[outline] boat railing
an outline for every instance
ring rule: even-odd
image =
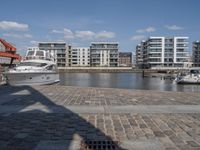
[[[26,56],[25,59],[28,60],[39,60],[37,59],[42,60],[51,60],[53,59],[42,56]]]
[[[14,68],[7,71],[8,72],[17,72],[15,71],[20,72],[24,72],[24,71],[28,72],[30,72],[28,71],[33,72],[33,69],[32,68],[18,69]],[[43,71],[48,72],[46,69],[42,68],[38,69],[34,69],[34,72],[39,72]]]

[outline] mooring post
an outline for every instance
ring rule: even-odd
[[[142,76],[144,79],[144,70],[142,70]]]

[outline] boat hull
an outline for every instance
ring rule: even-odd
[[[200,82],[194,81],[189,81],[183,80],[185,81],[180,81],[176,83],[178,84],[200,84]]]
[[[200,84],[200,80],[199,79],[187,78],[183,78],[181,79],[177,79],[175,80],[177,84]]]
[[[4,75],[6,76],[7,84],[14,85],[41,85],[52,84],[56,83],[60,81],[59,78],[59,74],[55,72],[31,72],[27,73],[19,72],[21,73],[15,72],[17,73],[5,73]]]

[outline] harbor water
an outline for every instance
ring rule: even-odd
[[[146,90],[170,91],[189,92],[200,92],[200,85],[192,84],[183,85],[179,84],[176,84],[173,80],[169,79],[165,79],[158,77],[144,77],[143,78],[142,73],[60,73],[60,83],[61,85],[72,86],[93,87],[115,88],[127,89]]]

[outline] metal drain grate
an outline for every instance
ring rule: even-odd
[[[81,150],[117,150],[118,148],[118,146],[119,142],[115,141],[102,141],[92,140],[88,140],[86,141],[82,141],[81,144]]]

